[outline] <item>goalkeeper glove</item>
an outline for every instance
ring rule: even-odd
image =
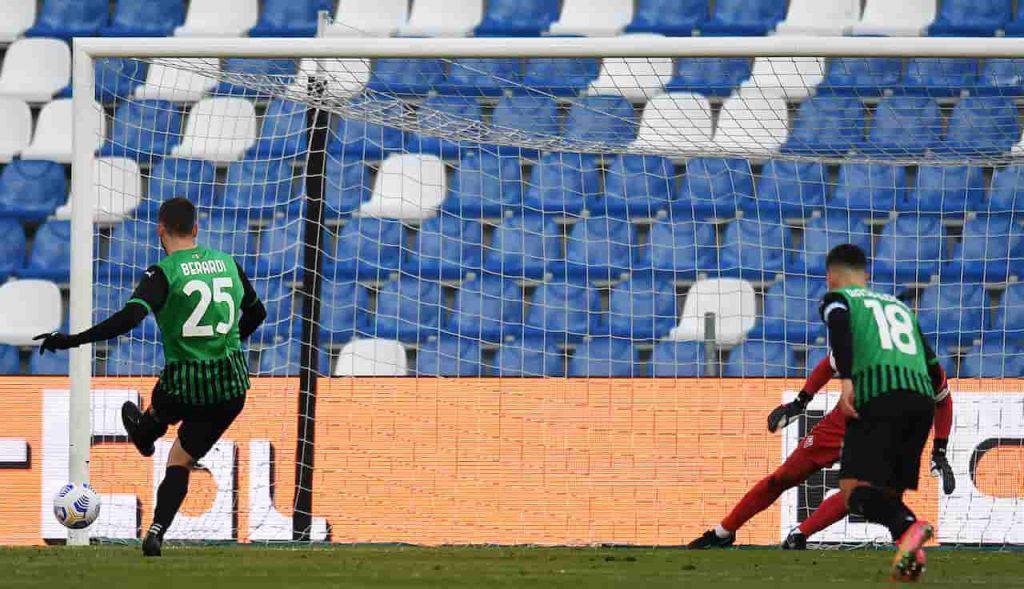
[[[768,430],[773,433],[795,421],[802,415],[813,395],[801,390],[796,399],[789,403],[783,404],[775,408],[768,416]]]
[[[956,484],[954,473],[947,459],[946,454],[947,440],[943,439],[936,439],[933,443],[933,448],[931,458],[931,475],[934,477],[942,477],[942,482],[943,492],[947,495],[951,494],[955,490]]]
[[[41,356],[47,351],[54,353],[60,350],[65,350],[74,347],[77,345],[69,335],[55,331],[49,333],[41,334],[34,337],[33,341],[41,341],[39,348]]]

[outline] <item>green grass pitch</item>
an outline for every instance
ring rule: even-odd
[[[785,552],[773,549],[759,549],[693,552],[674,549],[572,548],[422,548],[398,546],[374,547],[166,547],[162,559],[142,559],[138,547],[96,546],[84,548],[0,548],[0,586],[7,588],[74,587],[78,589],[157,589],[163,587],[271,588],[396,587],[491,588],[502,587],[563,587],[577,589],[596,587],[713,587],[717,586],[812,587],[888,587],[887,567],[892,552],[882,550]],[[939,587],[1024,587],[1024,555],[1018,552],[932,550],[924,584]]]

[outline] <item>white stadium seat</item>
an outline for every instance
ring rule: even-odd
[[[781,98],[763,98],[748,96],[734,96],[726,101],[720,114],[714,137],[715,149],[732,152],[742,155],[766,157],[777,150],[786,140],[788,133],[788,112],[786,102]]]
[[[634,5],[633,0],[565,0],[562,6],[559,20],[553,23],[549,30],[549,35],[576,35],[606,37],[619,35],[633,18]]]
[[[860,20],[861,0],[791,0],[786,19],[776,27],[776,34],[782,35],[841,36]]]
[[[897,2],[890,0],[867,0],[861,20],[850,28],[850,35],[921,36],[927,27],[935,20],[936,12],[936,0],[901,0]]]
[[[671,58],[627,58],[607,58],[603,60],[599,76],[590,84],[587,94],[599,94],[620,95],[635,103],[641,103],[656,95],[663,93],[665,84],[672,78],[674,63]]]
[[[61,40],[44,38],[32,38],[15,41],[7,50],[0,73],[0,95],[18,98],[30,102],[44,102],[49,100],[69,83],[71,70],[71,54],[68,45]]]
[[[469,35],[480,23],[483,17],[484,4],[483,0],[416,0],[413,4],[408,22],[399,29],[398,34],[403,36],[424,37],[463,37]]]
[[[189,113],[181,143],[173,149],[172,155],[176,157],[206,160],[221,164],[228,163],[238,159],[255,143],[257,135],[257,122],[255,108],[252,102],[246,98],[230,97],[214,97],[202,99],[194,105]]]
[[[214,88],[218,82],[217,75],[220,69],[220,59],[198,58],[200,59],[177,59],[173,60],[155,59],[149,67],[145,83],[137,88],[134,93],[134,99],[144,99],[164,100],[176,102],[193,102],[198,100]],[[185,68],[179,66],[188,62],[189,67]],[[201,75],[199,71],[207,72]]]
[[[382,339],[357,339],[346,344],[340,353],[333,372],[334,376],[405,376],[407,372],[407,361],[405,347],[398,341]]]
[[[408,0],[339,0],[334,22],[324,30],[324,36],[359,37],[387,37],[396,33],[400,27],[406,23],[408,18]]]
[[[751,77],[740,86],[738,93],[769,98],[780,97],[794,102],[806,98],[815,91],[817,85],[824,79],[826,66],[825,58],[816,57],[797,57],[793,58],[763,57],[754,59]]]
[[[131,214],[141,202],[142,188],[142,178],[138,163],[131,159],[118,157],[99,157],[94,161],[93,181],[95,186],[94,221],[99,224],[116,224]],[[56,209],[55,217],[60,220],[69,220],[71,212],[70,202]]]
[[[415,154],[395,154],[384,160],[376,177],[371,198],[361,205],[358,213],[364,216],[416,220],[420,220],[433,217],[446,195],[446,178],[444,162],[436,156]]]
[[[65,164],[71,163],[72,157],[72,135],[68,130],[72,128],[72,99],[67,98],[53,100],[45,105],[40,112],[31,144],[21,152],[21,159],[50,160]],[[100,127],[95,132],[95,144],[97,148],[102,144],[105,133],[106,117],[95,117]],[[97,104],[94,108],[98,110],[100,108]]]
[[[297,99],[305,94],[308,90],[309,76],[322,72],[321,77],[326,79],[326,95],[332,98],[347,98],[361,93],[369,80],[371,75],[371,63],[369,59],[349,58],[332,58],[312,59],[308,58],[301,60],[297,75],[287,91],[287,95]]]
[[[20,99],[0,97],[0,164],[9,162],[29,145],[32,135],[32,113],[27,103]]]
[[[12,280],[0,286],[0,343],[9,345],[22,346],[39,345],[31,339],[39,334],[53,331],[59,329],[61,324],[62,304],[60,289],[53,282],[42,280]]]
[[[637,137],[631,145],[636,149],[672,157],[709,148],[712,143],[713,122],[711,105],[707,99],[701,95],[689,93],[672,93],[655,96],[648,101],[642,115]]]
[[[4,0],[0,5],[0,43],[9,43],[15,41],[34,23],[36,15],[36,0]]]
[[[718,345],[731,346],[741,343],[756,322],[757,314],[755,291],[752,285],[745,280],[734,278],[698,280],[689,290],[685,299],[683,312],[679,324],[669,333],[668,340],[703,341],[705,337],[705,316],[709,313],[714,313],[715,331],[715,340]]]
[[[189,5],[184,24],[175,29],[174,35],[182,37],[237,37],[244,36],[247,31],[257,24],[259,12],[258,0],[191,0]]]

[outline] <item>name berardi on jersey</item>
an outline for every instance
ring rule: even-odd
[[[227,267],[224,261],[219,259],[197,262],[184,262],[179,265],[183,276],[187,276],[201,274],[209,274],[222,273],[227,271]]]
[[[901,301],[896,297],[890,294],[878,292],[863,288],[856,288],[854,289],[848,289],[844,291],[848,296],[853,298],[874,297],[889,302],[901,303]]]

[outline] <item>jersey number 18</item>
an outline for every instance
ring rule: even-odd
[[[182,337],[188,338],[197,337],[212,337],[214,332],[223,335],[229,332],[234,323],[236,313],[233,300],[230,293],[233,287],[233,280],[227,276],[212,279],[213,290],[204,280],[193,280],[186,283],[183,289],[183,294],[190,298],[193,293],[199,293],[200,299],[182,328]],[[216,326],[206,325],[200,323],[212,302],[227,305],[228,318],[226,322],[218,322]]]
[[[913,355],[917,353],[916,339],[913,337],[914,325],[911,317],[907,311],[899,305],[894,303],[884,304],[880,301],[875,299],[863,299],[864,305],[873,312],[874,318],[877,324],[881,347],[886,350],[891,350],[895,347],[899,351],[908,355]]]

